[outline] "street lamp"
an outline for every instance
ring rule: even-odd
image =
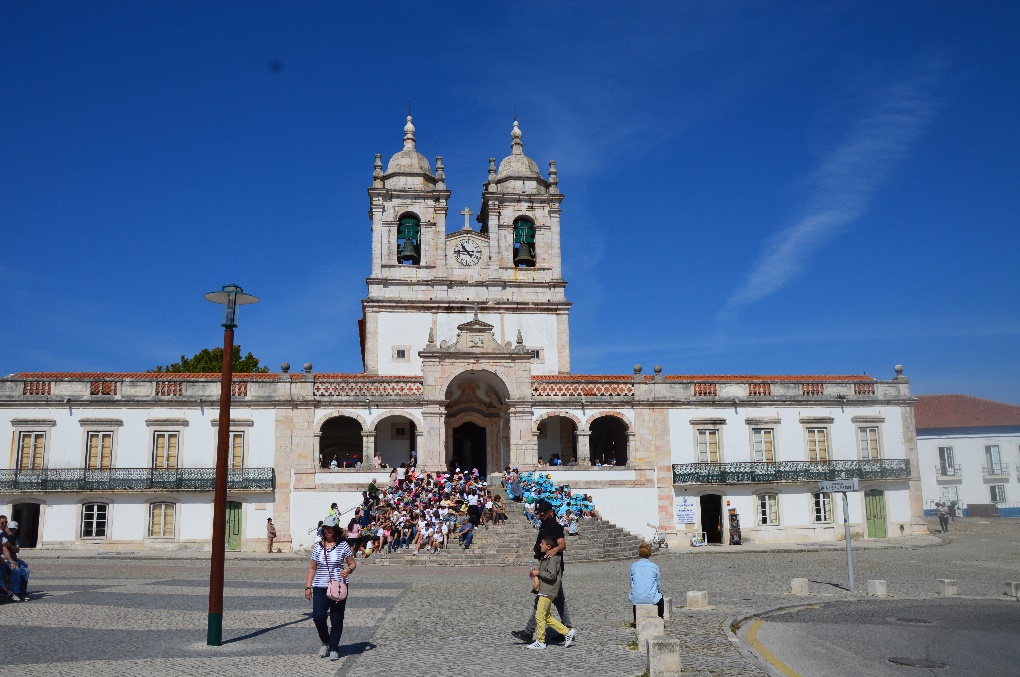
[[[238,306],[257,303],[259,298],[244,293],[241,287],[232,284],[224,286],[221,291],[211,292],[205,295],[206,300],[225,305],[223,359],[222,363],[218,434],[216,461],[214,503],[211,554],[211,563],[207,642],[211,646],[220,646],[222,642],[222,622],[226,529],[227,467],[231,396],[233,342]]]

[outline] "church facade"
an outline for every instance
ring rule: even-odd
[[[495,477],[507,466],[547,471],[555,482],[592,496],[603,517],[642,536],[662,527],[677,546],[701,535],[709,542],[727,542],[738,525],[744,541],[838,540],[843,534],[840,501],[818,490],[819,480],[858,478],[861,491],[851,495],[849,522],[862,537],[883,538],[925,532],[910,384],[899,366],[888,381],[853,375],[664,375],[657,366],[649,375],[638,365],[629,375],[577,375],[570,373],[569,310],[560,258],[561,201],[555,161],[544,174],[525,152],[517,121],[511,133],[511,153],[498,164],[491,158],[477,214],[465,208],[460,229],[447,225],[449,198],[441,155],[433,164],[418,151],[413,122],[408,116],[402,147],[385,165],[377,154],[368,195],[372,237],[371,269],[359,324],[364,371],[360,374],[302,373],[236,374],[231,389],[228,549],[260,550],[264,545],[266,518],[273,518],[283,549],[309,548],[315,524],[333,502],[351,508],[372,478],[386,483],[392,468],[415,457],[420,468],[435,471],[458,465]],[[0,463],[0,510],[21,522],[25,542],[48,548],[210,548],[219,374],[18,373],[0,380],[0,428],[11,440],[6,465]]]

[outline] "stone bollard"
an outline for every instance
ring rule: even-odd
[[[662,637],[658,637],[647,640],[647,676],[652,677],[673,677],[681,675],[680,640]]]
[[[809,595],[810,593],[809,581],[805,578],[796,578],[791,580],[791,591],[793,595]]]
[[[664,595],[663,600],[663,609],[664,607],[663,620],[666,621],[671,620],[672,608],[672,598]]]
[[[1012,582],[1006,582],[1006,594],[1020,600],[1020,581],[1014,581]]]
[[[657,616],[653,618],[640,621],[637,626],[637,638],[638,650],[643,651],[647,651],[647,640],[653,638],[664,636],[664,624],[662,619]]]
[[[703,609],[708,608],[708,602],[707,591],[688,591],[686,597],[687,601],[686,605],[688,609]]]
[[[887,582],[884,580],[867,580],[867,594],[870,596],[883,597],[887,597]]]
[[[937,594],[944,596],[954,596],[958,595],[958,591],[957,580],[951,579],[937,579],[938,587]]]
[[[645,620],[659,618],[658,613],[658,606],[654,604],[640,604],[635,605],[636,617],[636,626],[641,624]]]

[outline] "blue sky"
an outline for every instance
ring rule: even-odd
[[[219,310],[201,296],[232,282],[263,299],[241,313],[237,341],[269,365],[313,363],[316,371],[361,371],[356,325],[370,263],[368,201],[373,155],[399,151],[408,98],[412,103],[419,151],[444,157],[452,212],[478,208],[489,157],[507,156],[516,104],[526,151],[543,168],[556,159],[563,202],[563,261],[571,314],[572,370],[576,373],[629,373],[633,363],[662,364],[666,373],[862,373],[890,379],[895,363],[904,363],[915,394],[957,392],[1019,404],[1020,115],[1020,5],[1011,2],[697,3],[373,3],[187,2],[7,3],[0,5],[0,312],[0,371],[144,370],[222,343]]]

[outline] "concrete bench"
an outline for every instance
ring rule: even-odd
[[[708,600],[707,591],[688,591],[686,597],[687,601],[686,605],[688,609],[705,609],[709,607]]]
[[[953,579],[937,579],[937,594],[944,596],[954,596],[958,595],[958,581]]]
[[[655,637],[647,640],[647,676],[652,677],[674,677],[681,674],[680,640],[666,637]]]
[[[887,582],[884,580],[867,580],[867,592],[868,596],[887,597]]]

